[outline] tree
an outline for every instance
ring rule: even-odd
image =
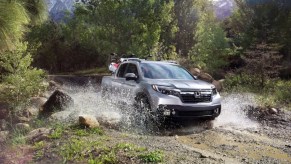
[[[244,69],[244,72],[248,73],[248,74],[253,76],[254,80],[257,79],[259,80],[258,83],[254,83],[254,85],[258,85],[258,87],[265,87],[266,83],[266,81],[270,78],[277,78],[279,74],[279,71],[282,69],[281,62],[282,55],[279,52],[280,46],[277,44],[267,44],[263,42],[258,44],[257,44],[248,49],[245,53],[244,58],[246,62],[246,65]]]
[[[27,31],[27,26],[29,23],[34,24],[38,23],[44,20],[46,17],[45,2],[42,0],[23,0],[25,1],[17,0],[9,0],[11,1],[4,0],[0,0],[0,36],[0,53],[6,50],[10,50],[16,47],[15,46],[14,42],[15,43],[21,39],[25,31]]]
[[[214,15],[213,15],[206,13],[202,13],[196,28],[195,39],[197,42],[192,48],[192,49],[189,53],[189,55],[191,59],[197,66],[207,70],[208,71],[212,73],[217,69],[219,68],[223,68],[227,63],[226,58],[230,51],[228,40],[225,33],[218,22],[216,22]]]
[[[188,53],[191,49],[196,42],[197,44],[197,42],[194,37],[198,20],[199,20],[199,14],[202,12],[207,12],[206,8],[208,8],[210,4],[211,3],[207,0],[175,0],[175,18],[177,23],[178,29],[174,42],[176,46],[177,53],[184,57],[187,57]]]

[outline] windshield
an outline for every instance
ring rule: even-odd
[[[143,75],[145,78],[154,79],[177,79],[190,80],[194,80],[193,76],[187,71],[182,67],[178,65],[161,63],[141,63],[141,68]]]

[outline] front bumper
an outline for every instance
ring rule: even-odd
[[[159,115],[161,115],[165,117],[178,118],[192,118],[211,117],[216,117],[220,114],[221,110],[221,105],[209,106],[200,107],[190,106],[171,105],[159,105],[158,111]]]
[[[213,95],[210,102],[190,103],[186,103],[182,102],[180,97],[175,96],[171,95],[167,95],[155,92],[151,92],[150,95],[151,108],[159,114],[159,115],[167,117],[180,118],[189,118],[210,117],[216,117],[220,114],[221,110],[221,98],[219,94]]]

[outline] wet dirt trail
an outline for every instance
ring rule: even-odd
[[[144,127],[139,127],[133,126],[131,121],[127,119],[122,119],[120,128],[116,129],[105,129],[110,136],[118,141],[130,142],[155,149],[163,150],[168,156],[166,163],[291,163],[291,113],[283,110],[276,114],[276,118],[280,121],[264,122],[259,122],[255,119],[251,119],[247,114],[245,110],[248,106],[256,106],[254,95],[245,93],[234,93],[232,94],[222,93],[223,98],[222,107],[222,113],[216,120],[209,122],[198,120],[183,122],[178,126],[161,130],[159,134],[145,133],[146,129],[142,129]],[[71,120],[79,114],[89,114],[97,116],[104,115],[113,119],[121,119],[128,112],[127,109],[121,108],[111,104],[110,101],[104,101],[99,92],[100,88],[99,84],[100,80],[82,82],[82,84],[72,83],[68,80],[61,80],[63,84],[63,88],[75,100],[75,108],[57,114],[54,117],[61,120]],[[139,133],[141,128],[143,133]]]

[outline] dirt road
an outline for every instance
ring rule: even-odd
[[[140,129],[124,128],[118,130],[106,129],[113,139],[117,141],[133,142],[135,144],[165,151],[167,155],[167,159],[164,163],[291,163],[291,113],[281,109],[278,113],[259,120],[255,117],[251,117],[245,109],[251,106],[256,106],[254,95],[238,93],[232,94],[223,93],[222,112],[220,116],[215,120],[211,122],[195,121],[189,121],[178,126],[164,130],[159,135],[147,134],[143,134],[135,133]],[[66,87],[67,90],[75,100],[78,107],[80,113],[98,114],[105,111],[118,113],[122,115],[124,109],[119,109],[115,106],[104,102],[100,99],[97,88],[90,85],[80,88],[72,87]]]
[[[194,120],[182,122],[177,122],[171,126],[154,133],[143,126],[135,126],[129,119],[120,119],[118,127],[113,129],[103,125],[106,135],[105,139],[107,145],[113,145],[116,143],[129,143],[154,150],[162,150],[165,154],[164,163],[232,163],[291,163],[291,112],[283,109],[278,109],[278,113],[266,115],[259,115],[254,112],[256,105],[254,95],[247,93],[222,93],[223,100],[222,105],[222,114],[215,120],[210,122],[198,120]],[[87,81],[85,86],[82,81],[87,78],[81,78],[81,82],[68,83],[67,77],[62,87],[74,100],[74,107],[67,110],[53,114],[50,118],[64,123],[78,121],[78,114],[86,114],[93,115],[97,117],[105,113],[109,119],[118,119],[126,117],[129,109],[125,108],[121,108],[101,98],[98,83]],[[50,151],[53,149],[57,149],[63,141],[50,141],[42,159],[36,162],[44,163],[54,161],[62,162],[59,156]],[[23,159],[29,157],[28,161],[38,154],[28,151],[28,155],[20,155],[19,160],[14,156],[8,156],[4,150],[0,159],[0,163],[12,163],[13,159],[17,163]],[[85,137],[85,139],[95,141],[101,139],[94,134],[89,137]]]

